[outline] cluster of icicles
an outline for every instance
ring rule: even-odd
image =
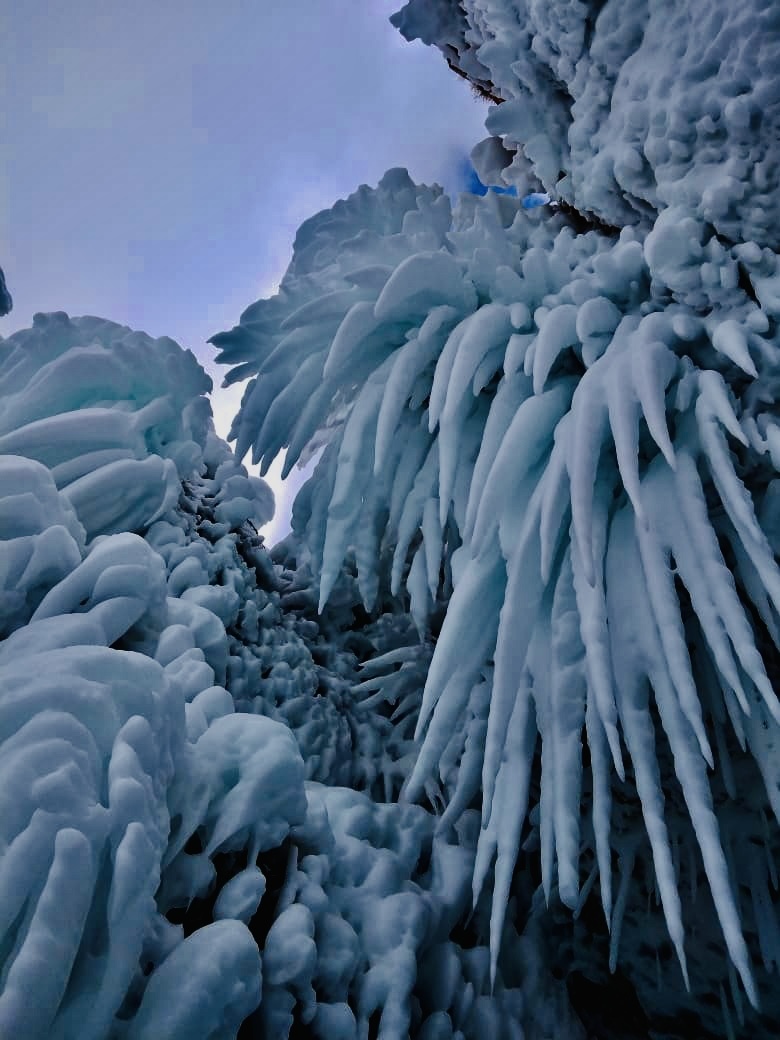
[[[348,548],[355,550],[361,594],[369,607],[388,559],[394,592],[405,590],[422,634],[443,581],[454,585],[429,672],[417,732],[422,745],[405,797],[446,795],[445,827],[481,794],[482,826],[473,883],[475,900],[489,876],[493,877],[492,968],[495,972],[509,890],[527,819],[529,793],[539,781],[538,827],[543,889],[577,911],[598,878],[615,966],[636,858],[652,858],[655,890],[688,985],[678,843],[689,844],[703,866],[729,955],[754,1006],[759,999],[741,922],[758,935],[766,968],[780,961],[779,927],[768,895],[773,858],[765,808],[778,818],[780,706],[766,667],[779,642],[780,430],[771,402],[777,399],[780,350],[771,329],[780,312],[776,256],[755,245],[726,248],[701,225],[679,231],[674,213],[643,240],[628,228],[615,240],[596,233],[574,236],[562,214],[528,215],[522,201],[505,196],[463,197],[453,217],[444,194],[413,185],[403,171],[389,171],[374,193],[365,188],[304,225],[278,297],[252,305],[236,328],[213,339],[239,378],[255,372],[231,433],[265,468],[283,447],[288,471],[307,449],[326,448],[296,507],[295,528],[306,533],[326,603]],[[763,779],[737,813],[732,755],[756,765]],[[770,855],[756,867],[738,849],[746,833],[765,835]],[[738,284],[738,265],[751,281],[749,295]],[[623,809],[627,797],[636,801],[634,818]],[[613,852],[620,880],[613,895]]]

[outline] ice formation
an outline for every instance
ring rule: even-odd
[[[754,43],[731,77],[718,77],[714,55],[733,53],[736,16],[715,3],[671,18],[659,3],[625,19],[615,6],[411,2],[394,20],[406,35],[437,43],[474,80],[502,94],[486,125],[502,142],[480,145],[474,161],[481,178],[495,170],[522,198],[463,196],[452,215],[447,198],[395,172],[303,225],[278,296],[251,306],[236,329],[213,339],[238,377],[253,375],[232,433],[265,466],[285,446],[289,465],[325,443],[325,451],[296,511],[296,530],[309,544],[324,609],[347,550],[353,550],[365,606],[388,571],[393,594],[406,594],[421,635],[436,640],[417,726],[420,750],[404,796],[444,804],[443,829],[477,800],[483,813],[473,881],[475,900],[487,884],[492,893],[491,968],[495,972],[520,850],[535,846],[545,900],[580,914],[595,882],[609,933],[607,961],[627,974],[652,1022],[692,1012],[705,1030],[731,1030],[730,1020],[778,1021],[771,975],[776,958],[777,752],[777,651],[780,602],[777,403],[780,367],[775,205],[777,78],[770,60],[778,27],[764,6],[743,17],[741,37]],[[680,82],[676,106],[660,100],[661,82],[648,57],[666,48]],[[699,16],[716,27],[712,56],[699,57],[693,35]],[[523,191],[561,198],[559,212],[525,212]],[[630,147],[645,148],[644,168],[628,162]],[[305,400],[301,413],[264,402]],[[724,999],[710,1010],[707,995],[721,991]],[[668,150],[649,147],[661,133]]]
[[[37,314],[33,327],[0,342],[4,450],[0,457],[0,767],[3,781],[0,832],[0,1034],[21,1037],[224,1038],[241,1034],[281,1037],[297,1022],[327,1040],[365,1035],[372,1021],[389,1037],[421,1029],[442,1037],[447,1022],[474,1039],[507,1011],[493,1035],[515,1040],[520,1020],[572,1019],[561,984],[545,973],[524,978],[521,958],[506,959],[497,991],[491,996],[485,944],[450,942],[450,932],[467,913],[478,825],[467,813],[454,834],[437,834],[435,817],[420,807],[401,807],[396,800],[414,759],[413,733],[431,650],[383,581],[372,613],[364,609],[354,558],[347,560],[320,615],[307,550],[293,535],[269,556],[254,528],[270,516],[272,498],[264,481],[249,476],[214,433],[207,400],[208,379],[188,351],[108,322]],[[511,941],[532,961],[519,935]]]
[[[207,398],[211,383],[189,351],[100,319],[50,314],[0,343],[0,1035],[131,1040],[310,1036],[324,1040],[472,1040],[770,1037],[778,1034],[780,798],[780,421],[777,16],[768,4],[699,0],[683,5],[479,0],[413,0],[392,19],[406,36],[439,46],[452,66],[496,102],[472,159],[482,182],[514,187],[516,195],[449,197],[396,169],[304,223],[277,295],[250,305],[236,327],[213,337],[231,382],[250,379],[231,432],[237,454],[215,436]],[[274,510],[270,490],[239,463],[249,451],[264,471],[283,449],[289,468],[322,452],[293,509],[293,533],[269,553],[256,530]]]

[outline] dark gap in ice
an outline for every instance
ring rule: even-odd
[[[566,987],[571,1004],[588,1032],[589,1040],[609,1036],[620,1036],[622,1040],[648,1040],[650,1024],[633,988],[621,971],[618,969],[602,983],[595,983],[578,971],[570,973],[566,980]]]

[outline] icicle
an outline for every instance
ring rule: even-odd
[[[374,471],[377,475],[385,464],[398,423],[406,403],[428,367],[436,360],[443,346],[447,331],[457,314],[453,307],[441,306],[436,308],[428,315],[417,336],[398,350],[386,384],[377,422]]]
[[[501,610],[494,653],[495,669],[483,768],[483,827],[490,820],[494,787],[501,760],[508,726],[515,700],[520,675],[524,666],[528,649],[540,611],[544,587],[538,572],[538,529],[535,520],[533,503],[527,516],[526,531],[508,564],[506,589]]]
[[[429,725],[412,772],[407,781],[403,793],[404,801],[414,801],[419,798],[427,782],[439,763],[443,752],[454,733],[462,731],[462,719],[473,685],[473,673],[462,676],[454,676],[449,680],[432,710]],[[427,596],[427,587],[421,586],[425,591]],[[419,740],[419,736],[415,733],[415,740]]]
[[[389,503],[388,529],[396,532],[408,497],[422,466],[424,465],[430,451],[434,449],[438,457],[438,447],[425,428],[412,426],[403,444],[403,451],[399,453],[398,462],[392,481]]]
[[[384,382],[391,358],[387,360],[369,379],[359,394],[345,427],[339,448],[336,479],[328,511],[320,585],[319,612],[323,609],[338,576],[362,502],[362,491],[370,481],[373,466],[374,424],[383,392]]]
[[[719,533],[725,533],[736,560],[736,572],[749,596],[775,645],[780,649],[780,627],[777,620],[777,616],[771,605],[761,578],[732,525],[724,522],[719,529]]]
[[[635,848],[633,843],[629,843],[620,853],[619,860],[620,879],[611,922],[610,932],[609,971],[613,974],[616,970],[623,919],[626,907],[635,857]]]
[[[318,295],[314,299],[310,299],[292,312],[280,323],[279,328],[286,332],[304,325],[320,326],[329,319],[336,319],[340,320],[353,304],[368,297],[373,297],[373,292],[354,286],[347,289],[340,289]]]
[[[420,525],[423,515],[426,501],[434,497],[438,480],[438,440],[433,440],[424,463],[417,473],[411,490],[406,497],[398,524],[391,574],[391,590],[393,595],[397,595],[400,588],[402,575],[408,549]]]
[[[410,612],[421,639],[424,638],[430,603],[429,593],[426,580],[425,565],[425,547],[421,544],[414,556],[407,581],[407,586],[410,596]]]
[[[573,304],[560,304],[552,309],[544,318],[536,342],[533,361],[533,388],[536,395],[541,394],[550,372],[561,353],[579,342],[576,330],[577,307]]]
[[[609,774],[608,749],[605,733],[593,697],[592,690],[588,687],[586,703],[586,730],[591,762],[592,784],[592,823],[596,847],[597,864],[599,871],[601,899],[608,930],[611,924],[612,902],[611,853],[610,837],[611,833],[611,790]]]
[[[484,304],[469,320],[468,327],[460,340],[444,389],[444,399],[439,418],[441,422],[449,415],[456,416],[461,410],[461,397],[468,394],[469,386],[485,357],[499,347],[503,351],[512,330],[508,307],[496,303]],[[433,385],[438,386],[438,366]]]
[[[679,603],[674,586],[674,577],[669,564],[669,550],[661,548],[656,535],[660,525],[653,514],[658,510],[667,510],[674,501],[674,490],[668,478],[672,472],[654,463],[643,482],[643,495],[648,502],[649,526],[636,524],[636,530],[645,580],[653,613],[658,629],[665,659],[684,714],[694,731],[702,754],[712,769],[714,762],[702,716],[700,699],[693,676],[684,633]]]
[[[704,765],[701,758],[693,748],[692,732],[687,727],[687,721],[680,711],[664,668],[657,664],[651,666],[651,677],[662,724],[667,735],[674,758],[674,765],[702,855],[704,866],[718,917],[730,956],[737,968],[752,1004],[757,1006],[758,996],[750,969],[749,956],[742,932],[738,909],[733,896]],[[636,618],[637,627],[645,634],[645,648],[650,662],[663,662],[663,652],[651,619],[644,615]]]
[[[470,677],[471,683],[495,645],[499,611],[504,598],[506,574],[503,560],[497,550],[487,560],[469,561],[454,590],[428,673],[415,738],[419,739],[435,707],[449,685],[451,678],[457,674],[461,682]],[[431,751],[428,733],[409,783],[409,798],[413,799],[420,790],[420,780],[436,757],[436,751]],[[473,622],[473,603],[480,603],[481,624],[476,631]],[[458,712],[450,711],[452,717]]]
[[[683,942],[684,937],[680,900],[675,879],[668,834],[663,815],[664,798],[661,789],[653,726],[648,710],[647,680],[642,665],[631,652],[636,642],[636,605],[638,598],[636,584],[624,581],[626,573],[639,573],[638,549],[633,530],[633,513],[624,508],[618,512],[613,520],[607,557],[607,575],[606,582],[612,656],[618,696],[618,706],[624,733],[634,768],[636,783],[653,857],[666,922],[688,989],[689,985]]]
[[[758,373],[748,350],[747,338],[745,332],[735,320],[730,319],[717,323],[711,334],[711,341],[714,348],[753,378],[758,378]]]
[[[428,417],[429,431],[433,433],[437,425],[445,402],[448,383],[455,360],[461,343],[469,328],[474,315],[472,314],[460,321],[451,331],[443,348],[438,356],[429,398]]]
[[[461,263],[443,249],[433,252],[421,252],[408,257],[397,266],[383,288],[375,304],[375,316],[382,321],[409,320],[418,315],[427,315],[434,306],[446,303],[462,310],[476,305],[476,295],[472,286],[465,281]]]
[[[456,786],[438,826],[441,831],[455,823],[477,795],[480,789],[484,742],[487,724],[484,718],[473,718],[468,725],[463,752],[458,768]]]
[[[604,401],[603,390],[597,379],[598,362],[582,378],[574,394],[571,407],[572,414],[571,451],[567,460],[570,480],[574,537],[576,541],[585,579],[592,587],[595,582],[595,566],[592,542],[593,502],[599,458],[608,429],[608,416]]]
[[[606,399],[610,424],[620,477],[639,521],[644,519],[639,480],[639,421],[641,413],[638,401],[628,377],[628,365],[629,359],[625,354],[615,360],[609,370],[606,380]]]
[[[495,818],[497,855],[491,911],[490,932],[490,968],[491,988],[495,985],[497,964],[511,883],[519,850],[520,839],[527,812],[530,778],[536,740],[536,728],[531,707],[530,683],[527,671],[522,678],[508,728],[505,752],[496,785],[497,808]]]
[[[296,376],[278,395],[268,409],[254,443],[254,455],[262,461],[261,475],[265,475],[274,459],[289,438],[290,434],[291,421],[297,413],[296,408],[301,400],[308,400],[322,380],[322,360],[319,355],[304,360]]]
[[[532,394],[530,381],[523,376],[502,381],[491,404],[483,432],[480,449],[474,468],[470,488],[463,537],[467,540],[471,539],[478,506],[483,493],[486,480],[502,441],[512,421],[521,405]]]
[[[591,584],[586,582],[578,546],[575,539],[571,538],[573,578],[580,621],[580,632],[586,655],[586,672],[589,692],[593,693],[593,703],[608,741],[615,769],[622,781],[625,777],[617,725],[617,710],[613,688],[612,666],[610,656],[606,598],[603,583],[603,563],[606,553],[608,506],[607,486],[599,481],[594,492],[593,539],[593,556],[599,560],[598,579]]]
[[[421,525],[425,550],[427,580],[431,601],[435,602],[439,583],[443,542],[443,531],[439,521],[438,499],[429,497],[424,504]]]
[[[666,509],[655,511],[656,522],[662,525],[661,535],[673,552],[678,574],[688,591],[699,623],[721,674],[735,693],[744,712],[749,713],[747,699],[741,685],[729,642],[721,617],[712,600],[713,589],[711,579],[718,580],[724,571],[716,559],[720,554],[717,544],[712,546],[713,532],[707,516],[700,484],[694,462],[687,453],[678,452],[677,469],[674,475],[676,494],[666,505]],[[693,509],[690,504],[694,496],[699,497],[698,508]],[[716,578],[707,567],[715,565]],[[713,561],[713,550],[717,555]]]
[[[338,379],[344,377],[354,365],[364,366],[371,345],[373,354],[376,348],[373,342],[374,334],[384,326],[374,315],[374,300],[365,300],[353,304],[342,319],[329,348],[322,372],[325,379]],[[381,351],[384,355],[392,347],[392,341],[388,330],[383,330]]]
[[[317,357],[321,366],[324,361],[328,343],[337,323],[338,318],[334,324],[328,323],[324,326],[320,323],[307,325],[293,329],[281,338],[259,368],[257,373],[268,375],[281,366],[288,372],[293,372],[293,383],[299,366],[308,358]]]
[[[767,676],[763,660],[755,646],[754,636],[734,586],[733,578],[722,556],[715,532],[709,520],[705,498],[693,460],[685,453],[678,456],[678,468],[675,476],[680,496],[679,501],[688,531],[692,534],[696,532],[696,545],[708,583],[711,597],[718,611],[720,624],[726,629],[740,663],[760,691],[773,717],[780,722],[780,703]],[[741,689],[732,683],[738,696]]]
[[[567,410],[575,381],[566,378],[539,397],[532,397],[522,404],[505,435],[488,474],[482,495],[477,506],[472,539],[475,552],[497,526],[502,506],[510,490],[522,480],[548,451],[555,427]]]
[[[586,689],[584,669],[584,653],[579,634],[579,619],[574,591],[570,547],[565,554],[555,587],[551,617],[550,737],[554,746],[555,771],[552,778],[554,795],[553,814],[560,897],[563,903],[572,908],[577,904],[579,882],[580,812],[582,757],[582,729],[584,725]]]
[[[457,410],[442,415],[439,426],[439,456],[440,460],[438,497],[439,501],[439,520],[441,527],[445,524],[452,497],[456,470],[461,456],[464,452],[462,445],[468,427],[473,425],[469,413],[474,403],[472,398],[464,396],[459,401]],[[477,439],[477,445],[483,428],[480,423]]]
[[[775,561],[772,549],[756,518],[754,504],[750,494],[736,474],[725,437],[704,406],[700,407],[702,400],[701,395],[696,404],[696,412],[702,445],[708,459],[713,480],[728,515],[759,575],[776,610],[780,610],[780,569]]]
[[[665,344],[656,341],[640,345],[641,349],[631,351],[631,359],[634,390],[638,399],[650,433],[672,471],[676,465],[675,452],[668,431],[666,416],[665,398],[666,388],[679,370],[679,360]]]
[[[325,420],[329,409],[333,402],[334,388],[330,383],[324,383],[316,389],[304,404],[293,427],[288,440],[288,446],[282,471],[282,478],[286,479],[299,459],[307,446]]]
[[[505,355],[505,350],[503,346],[499,346],[488,352],[474,373],[471,388],[473,396],[477,397],[493,378],[503,367],[503,359]]]

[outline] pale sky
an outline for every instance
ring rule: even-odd
[[[483,123],[488,110],[448,68],[438,51],[404,41],[387,20],[401,0],[122,0],[9,0],[0,6],[0,124],[5,156],[0,169],[0,262],[14,300],[13,312],[0,320],[0,336],[29,326],[36,311],[64,310],[72,315],[95,314],[155,335],[168,335],[193,350],[215,379],[213,404],[218,431],[225,436],[244,387],[222,391],[208,336],[232,326],[250,303],[274,290],[289,261],[294,234],[301,221],[366,183],[374,185],[389,166],[406,166],[415,181],[440,183],[452,194],[465,187],[465,158],[485,133]],[[271,543],[287,524],[288,498],[273,469],[268,478],[276,493],[279,517],[266,535]]]

